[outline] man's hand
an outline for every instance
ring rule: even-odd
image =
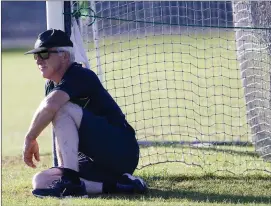
[[[39,148],[38,144],[36,139],[32,140],[25,139],[24,146],[23,155],[23,159],[24,161],[29,167],[36,168],[36,166],[33,162],[33,156],[38,161],[40,161]]]

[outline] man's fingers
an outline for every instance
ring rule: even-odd
[[[24,161],[29,167],[36,168],[36,166],[33,162],[32,157],[32,155],[28,155],[26,156],[25,154],[24,159]]]
[[[29,167],[36,168],[36,166],[33,162],[32,160],[24,160],[24,161]]]
[[[38,150],[35,154],[34,152],[34,156],[37,161],[40,161],[40,157],[39,152]]]
[[[35,166],[32,160],[33,159],[24,159],[24,162],[30,167],[34,168]]]

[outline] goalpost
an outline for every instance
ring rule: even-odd
[[[263,12],[263,8],[271,8],[270,2],[228,1],[141,1],[83,1],[61,2],[47,1],[47,22],[48,28],[54,28],[65,29],[66,33],[71,34],[73,24],[78,23],[86,54],[92,70],[96,72],[104,86],[114,98],[126,115],[127,119],[135,129],[137,133],[137,139],[141,146],[141,154],[138,169],[164,162],[180,162],[190,166],[197,166],[206,172],[230,172],[235,174],[253,171],[270,172],[271,150],[270,127],[270,25],[271,14]]]
[[[237,58],[240,63],[240,68],[243,82],[243,86],[245,90],[245,95],[248,121],[252,132],[252,140],[255,145],[256,150],[262,157],[268,161],[271,161],[271,121],[270,106],[271,102],[270,95],[270,75],[271,69],[270,65],[271,45],[271,29],[270,25],[271,21],[271,14],[269,13],[271,8],[271,2],[255,1],[249,2],[235,1],[233,4],[233,9],[235,13],[234,24],[238,27],[260,27],[258,26],[269,28],[268,30],[260,29],[256,29],[249,31],[242,29],[236,29],[237,54]]]

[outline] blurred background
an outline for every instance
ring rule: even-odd
[[[135,5],[139,8],[135,9],[136,13],[132,11],[130,18],[138,17],[137,19],[145,18],[150,17],[161,18],[161,7],[163,12],[163,22],[175,24],[205,25],[220,26],[232,26],[233,24],[232,18],[233,18],[231,2],[229,1],[164,1],[150,2],[147,1],[143,2],[139,2]],[[1,13],[2,17],[2,49],[13,48],[23,48],[32,46],[38,34],[46,29],[46,1],[2,1],[2,9]],[[97,12],[101,10],[104,12],[100,13],[105,16],[111,15],[121,17],[128,13],[119,13],[122,9],[123,5],[127,4],[127,2],[115,2],[106,1],[102,2],[96,2]],[[153,14],[144,12],[140,7],[147,9],[149,6],[154,8],[152,10]],[[119,32],[119,28],[116,28],[115,32]],[[172,15],[172,19],[168,17]]]
[[[26,48],[33,47],[37,35],[46,29],[46,1],[2,1],[1,4],[2,26],[2,49],[17,48]]]

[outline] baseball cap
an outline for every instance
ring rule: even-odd
[[[38,53],[44,51],[45,51],[49,48],[56,47],[73,47],[73,44],[69,37],[64,31],[56,29],[49,29],[44,32],[39,34],[38,37],[38,38],[35,43],[34,49],[27,52],[24,54],[29,54]]]

